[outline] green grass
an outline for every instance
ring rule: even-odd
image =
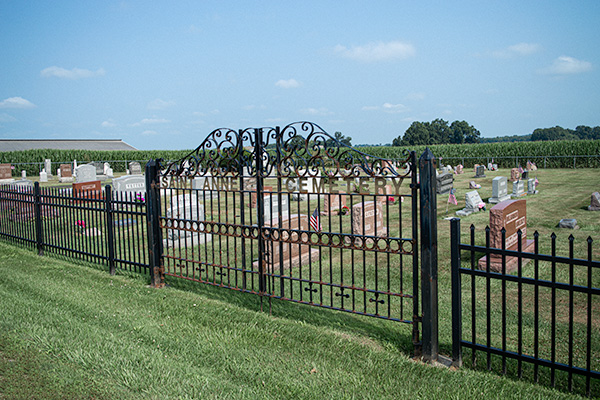
[[[406,397],[415,398],[561,398],[570,396],[563,381],[559,381],[559,390],[552,390],[547,383],[548,370],[541,371],[543,385],[531,384],[531,379],[518,380],[512,362],[508,377],[483,370],[484,358],[480,356],[477,366],[457,371],[427,366],[412,360],[411,326],[269,299],[262,301],[264,312],[260,313],[260,297],[168,277],[168,289],[150,290],[148,277],[124,272],[116,276],[109,276],[103,266],[74,264],[51,257],[37,257],[32,252],[0,243],[0,336],[0,398],[388,398]],[[589,235],[598,239],[600,214],[583,210],[594,187],[600,186],[600,180],[594,170],[538,171],[540,194],[528,197],[528,234],[537,229],[545,242],[552,231],[558,231],[561,256],[566,254],[565,242],[570,233],[576,237],[576,257],[585,258],[583,243]],[[450,354],[451,340],[449,266],[449,223],[444,220],[447,196],[438,198],[439,250],[440,340],[442,353]],[[490,215],[485,212],[462,219],[462,242],[468,242],[468,225],[473,222],[481,234]],[[576,217],[582,229],[560,233],[555,227],[559,218]],[[462,204],[473,173],[467,172],[456,179],[457,197]],[[484,187],[479,191],[484,200],[491,195],[491,178],[508,173],[504,171],[487,173],[487,178],[476,180]],[[598,259],[599,252],[597,243],[594,247],[594,259]],[[484,307],[485,296],[479,296],[479,306]],[[460,208],[451,204],[449,214]],[[478,236],[478,244],[483,243],[483,236]],[[531,274],[531,262],[526,272]]]

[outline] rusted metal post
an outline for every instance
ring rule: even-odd
[[[116,271],[115,262],[114,233],[114,219],[112,205],[112,190],[110,185],[106,185],[104,199],[105,197],[105,208],[106,224],[108,251],[108,257],[109,271],[110,275],[115,275]]]
[[[162,233],[160,227],[160,202],[159,198],[160,194],[159,169],[159,165],[158,160],[150,160],[146,165],[145,178],[146,176],[146,190],[147,194],[146,199],[147,226],[149,251],[149,258],[151,281],[151,286],[155,288],[160,288],[164,286],[164,268],[162,264]]]
[[[44,254],[43,239],[42,221],[41,208],[41,198],[39,182],[34,182],[34,209],[35,221],[36,239],[37,249],[40,256]]]
[[[419,159],[420,181],[420,192],[421,258],[421,286],[422,310],[423,314],[422,321],[422,358],[426,361],[436,361],[438,357],[438,327],[437,254],[437,224],[436,169],[434,165],[435,158],[430,149],[426,149]]]
[[[462,303],[461,294],[462,290],[460,268],[461,263],[460,246],[461,235],[460,232],[460,218],[454,218],[450,221],[451,225],[451,276],[452,308],[452,357],[453,365],[458,367],[462,366]]]

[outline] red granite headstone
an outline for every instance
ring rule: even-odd
[[[490,209],[490,248],[502,249],[502,235],[501,230],[505,227],[505,249],[516,251],[518,250],[518,230],[522,232],[521,239],[522,245],[521,250],[524,252],[532,252],[534,247],[534,241],[526,239],[527,230],[526,213],[526,200],[522,199],[518,200],[510,200],[499,203]],[[498,272],[502,272],[502,255],[492,254],[490,258],[490,270]],[[514,271],[517,267],[518,257],[506,257],[506,274]],[[486,270],[486,255],[479,260],[478,267],[482,270]],[[521,258],[523,266],[530,260],[526,258]]]
[[[7,163],[3,164],[0,164],[0,180],[7,179],[12,179],[12,168],[11,164]]]
[[[324,201],[323,210],[321,213],[323,215],[337,214],[342,207],[347,206],[346,195],[340,194],[326,194],[322,196]]]
[[[103,199],[103,193],[101,187],[101,181],[96,181],[77,183],[73,183],[73,193],[74,197],[88,199]]]

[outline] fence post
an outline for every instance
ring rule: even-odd
[[[259,280],[259,292],[263,295],[266,290],[266,286],[265,269],[266,265],[265,244],[261,230],[264,228],[264,196],[263,192],[264,188],[263,183],[263,130],[259,128],[254,130],[255,138],[255,145],[256,179],[257,184],[256,186],[257,200],[256,205],[257,213],[256,220],[259,228],[258,239]]]
[[[105,185],[105,204],[106,226],[107,233],[108,251],[108,259],[109,269],[110,275],[115,275],[116,271],[115,264],[114,232],[114,219],[112,205],[113,201],[112,194],[112,189],[110,185]]]
[[[425,361],[436,361],[438,357],[438,317],[437,266],[437,206],[436,187],[437,183],[434,162],[435,158],[430,149],[426,149],[419,159],[420,177],[420,197],[421,253],[421,292],[423,317],[422,318],[422,356]]]
[[[40,256],[44,255],[43,240],[42,220],[41,205],[41,198],[39,182],[35,181],[34,184],[34,209],[35,219],[36,241],[37,249]]]
[[[451,277],[452,309],[452,356],[453,364],[458,367],[462,366],[462,348],[461,344],[462,338],[462,307],[461,290],[462,292],[460,269],[461,262],[460,245],[461,236],[460,231],[460,218],[454,218],[450,221],[451,227]]]
[[[146,187],[147,194],[146,199],[147,227],[149,254],[149,258],[151,281],[151,286],[155,288],[160,288],[164,286],[164,268],[162,264],[162,233],[160,227],[160,202],[159,198],[160,194],[159,169],[159,160],[155,160],[151,159],[146,165],[145,171]]]

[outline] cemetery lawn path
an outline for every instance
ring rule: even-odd
[[[489,373],[464,369],[457,371],[423,365],[410,359],[410,326],[275,301],[270,316],[268,301],[263,302],[265,312],[258,312],[260,297],[183,282],[170,282],[172,286],[158,290],[148,288],[148,276],[124,273],[111,277],[103,266],[74,264],[51,257],[38,257],[31,251],[0,242],[0,399],[352,399],[426,398],[431,399],[495,398],[576,398],[566,393]]]

